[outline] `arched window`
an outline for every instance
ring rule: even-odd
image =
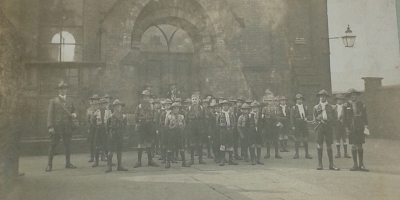
[[[61,31],[53,36],[51,43],[53,44],[57,44],[58,46],[58,61],[74,61],[75,51],[75,46],[76,42],[74,36],[70,33],[66,31]]]
[[[152,26],[146,30],[142,37],[141,42],[140,50],[147,52],[162,52],[183,53],[189,53],[187,52],[194,53],[194,47],[191,39],[187,33],[183,30],[177,27],[171,25],[164,24]]]

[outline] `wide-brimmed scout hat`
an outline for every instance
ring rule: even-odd
[[[295,95],[295,100],[298,99],[302,99],[304,102],[305,98],[302,96],[304,95],[298,94]]]
[[[113,97],[111,95],[107,94],[102,98],[107,98],[112,99]]]
[[[158,98],[157,97],[154,101],[154,103],[161,103],[161,100]]]
[[[259,107],[260,105],[260,103],[256,101],[255,101],[253,102],[252,102],[250,106],[253,108],[254,107]]]
[[[245,103],[250,104],[254,101],[250,99],[247,99],[246,98]]]
[[[244,102],[245,102],[243,98],[241,97],[236,98],[237,101],[239,102],[239,101],[243,103]]]
[[[334,99],[336,100],[341,99],[345,100],[347,98],[342,94],[337,94]]]
[[[171,99],[165,99],[162,104],[172,104],[173,103]]]
[[[100,100],[100,99],[99,95],[95,94],[93,96],[88,99],[91,100]]]
[[[241,104],[243,105],[239,108],[242,109],[251,109],[251,105],[250,107],[247,103],[243,103],[245,104]]]
[[[191,99],[189,98],[188,97],[185,101],[185,103],[191,103]]]
[[[178,102],[181,103],[182,101],[182,99],[180,98],[176,98],[174,102]]]
[[[236,103],[237,101],[235,98],[231,97],[230,98],[229,96],[228,101],[232,103]]]
[[[150,96],[150,94],[149,90],[144,90],[142,93],[142,95]]]
[[[359,95],[362,93],[352,88],[348,90],[346,94],[347,97],[351,95],[350,94],[354,93],[358,95]]]
[[[61,81],[55,89],[65,89],[69,88],[69,85],[63,81]]]
[[[323,90],[319,91],[320,92],[316,95],[317,97],[322,96],[330,97],[330,96],[326,90],[322,89]]]
[[[218,107],[219,105],[219,104],[215,102],[211,102],[209,107]]]
[[[125,105],[125,103],[123,103],[118,99],[116,99],[112,104],[112,106],[121,105],[123,108]]]
[[[203,102],[201,103],[210,103],[210,99],[205,99],[201,101]]]
[[[176,102],[175,102],[171,105],[171,109],[175,107],[182,107],[182,105],[180,103]]]
[[[263,100],[270,101],[275,101],[276,99],[273,95],[269,95]]]
[[[224,100],[219,103],[221,106],[226,104],[230,105],[232,103],[226,100]]]
[[[98,104],[108,103],[109,102],[105,99],[103,98],[99,100]]]
[[[280,95],[279,100],[286,100],[288,99],[284,96],[281,96]]]

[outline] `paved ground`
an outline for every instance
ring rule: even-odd
[[[237,166],[227,166],[221,167],[213,163],[211,159],[206,159],[207,165],[195,165],[190,168],[183,168],[178,164],[174,164],[172,168],[167,170],[162,166],[156,168],[147,166],[137,169],[132,169],[136,158],[136,152],[128,152],[123,154],[123,165],[129,168],[129,172],[115,172],[105,174],[106,163],[102,162],[101,167],[93,168],[87,163],[88,155],[84,154],[72,155],[72,162],[79,167],[74,170],[64,169],[64,155],[56,156],[54,160],[54,171],[50,173],[45,173],[46,157],[42,156],[34,157],[21,157],[20,162],[20,171],[27,174],[23,177],[18,178],[16,189],[11,193],[9,199],[97,199],[208,199],[212,200],[235,199],[339,199],[400,199],[400,191],[398,187],[400,183],[400,141],[368,139],[365,148],[365,166],[371,170],[370,172],[350,172],[349,169],[352,165],[352,159],[341,158],[334,160],[336,165],[342,168],[342,171],[316,170],[317,162],[315,145],[311,145],[310,151],[314,159],[307,161],[301,148],[301,159],[293,160],[293,146],[288,153],[282,153],[283,160],[273,159],[264,160],[266,166],[257,165],[253,166],[248,163],[242,162]],[[328,168],[328,159],[324,151],[324,167]],[[147,161],[144,155],[143,164]]]

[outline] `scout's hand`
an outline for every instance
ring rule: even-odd
[[[292,127],[292,130],[295,130],[295,127]]]
[[[55,133],[55,131],[53,127],[49,128],[48,132],[49,130],[49,134],[50,132],[51,134]]]
[[[77,117],[76,113],[73,113],[71,114],[72,118],[76,118]]]

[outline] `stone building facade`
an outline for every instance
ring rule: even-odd
[[[284,95],[290,99],[297,93],[302,93],[311,105],[317,101],[315,95],[322,88],[331,91],[329,56],[327,4],[325,0],[144,0],[20,0],[22,13],[20,19],[23,28],[21,34],[26,44],[25,52],[26,72],[23,76],[26,81],[24,89],[24,103],[31,112],[25,114],[24,137],[35,138],[45,138],[46,127],[44,122],[48,100],[58,92],[52,88],[61,79],[67,81],[72,87],[71,93],[81,108],[79,112],[82,118],[88,105],[87,99],[94,93],[104,94],[109,93],[127,103],[126,112],[131,113],[137,104],[138,96],[144,85],[149,84],[153,85],[153,93],[159,96],[166,95],[169,83],[176,81],[185,98],[195,89],[200,89],[202,94],[209,93],[217,96],[250,98],[258,100],[264,95],[264,90],[268,88],[277,95]]]

